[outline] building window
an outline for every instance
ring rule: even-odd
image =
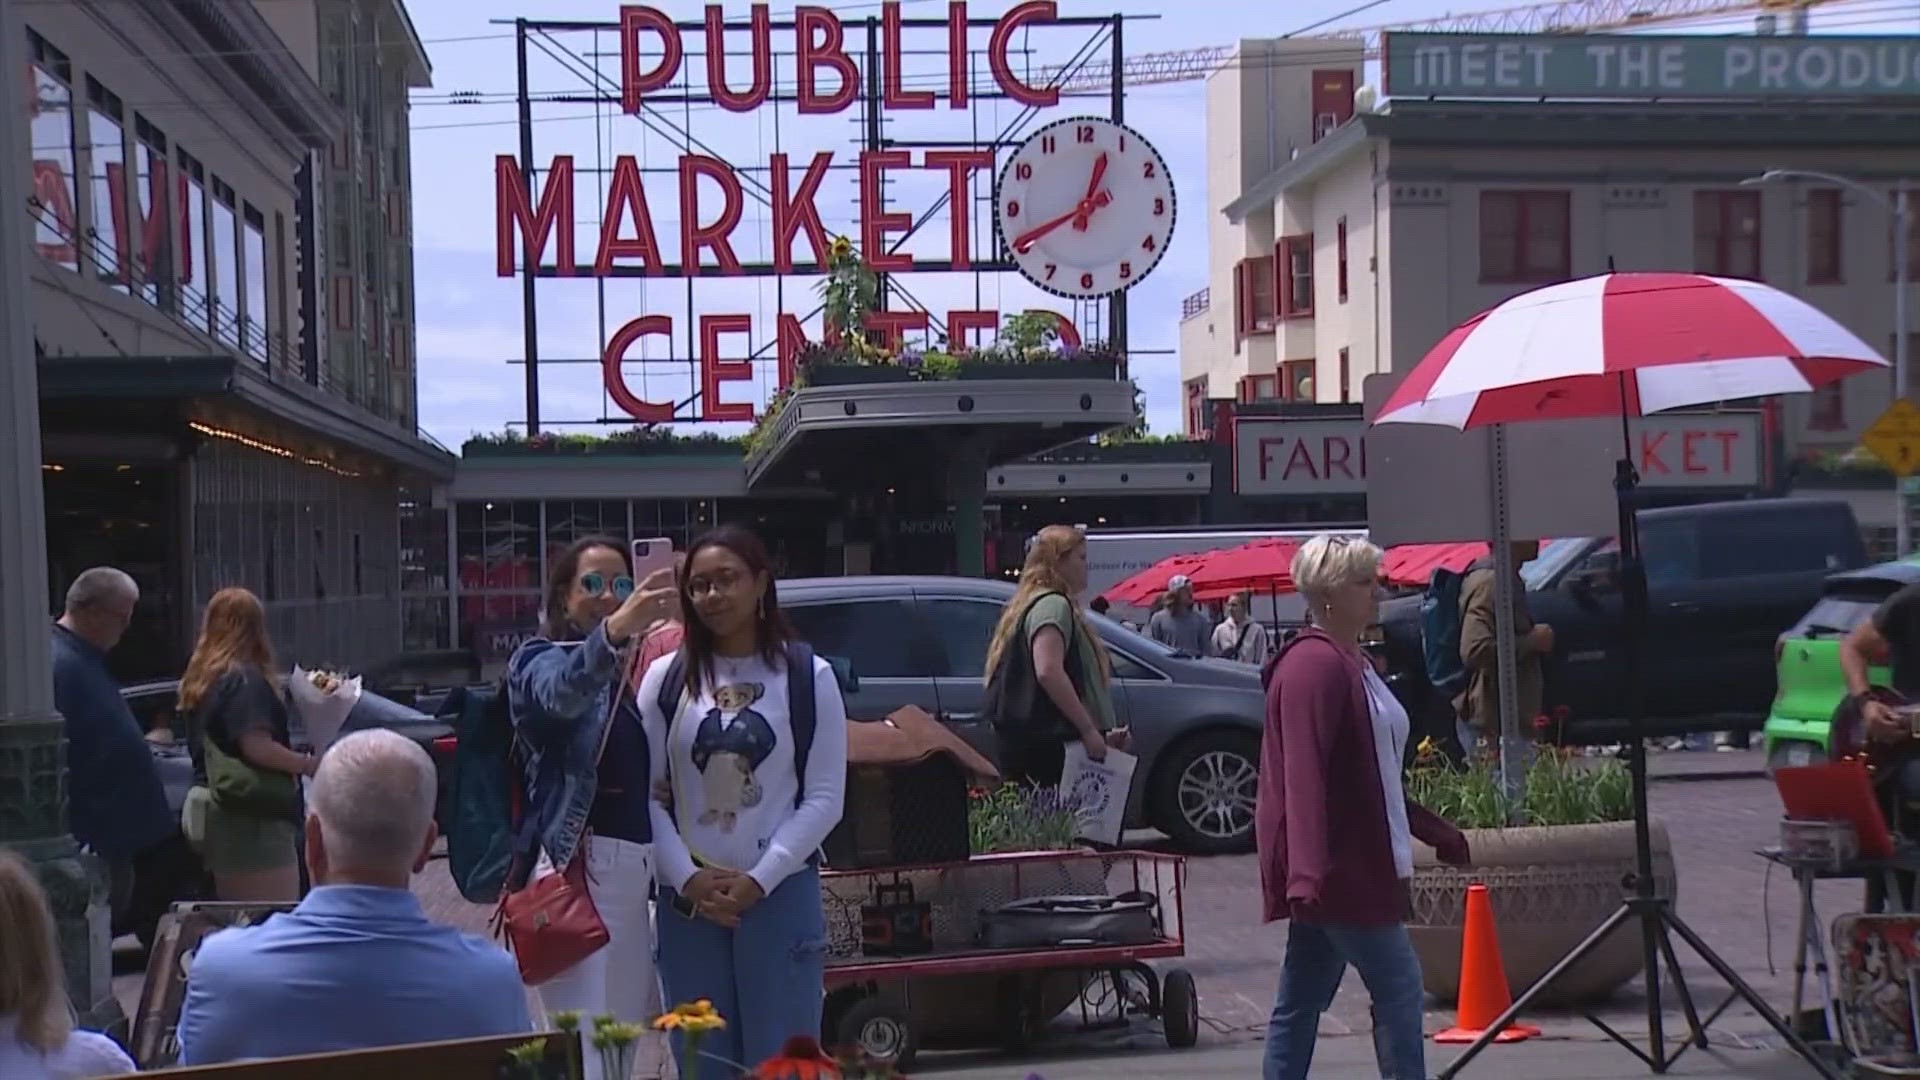
[[[1842,193],[1839,189],[1815,189],[1807,193],[1807,259],[1806,280],[1807,284],[1837,284],[1843,281]]]
[[[43,258],[72,270],[78,270],[78,222],[76,211],[75,150],[72,75],[68,57],[29,30],[30,86],[29,110],[31,155],[30,211],[34,219],[35,250]]]
[[[1906,194],[1907,267],[1905,280],[1909,285],[1920,281],[1920,189],[1909,189]],[[1895,264],[1893,238],[1893,229],[1889,226],[1889,281],[1894,279],[1893,268]],[[1888,192],[1889,205],[1898,206],[1902,193],[1898,189]]]
[[[194,328],[212,334],[214,329],[208,291],[210,280],[205,178],[204,167],[183,150],[177,149],[178,185],[181,191],[182,211],[180,217],[180,227],[184,235],[178,275],[180,312]]]
[[[90,77],[88,81],[90,145],[92,160],[90,187],[93,216],[91,248],[99,280],[117,290],[127,292],[130,278],[127,194],[124,171],[126,158],[125,135],[122,123],[124,109],[120,99]]]
[[[1694,216],[1695,269],[1699,272],[1719,276],[1757,280],[1761,278],[1760,194],[1752,191],[1701,191],[1694,194]]]
[[[1810,409],[1808,426],[1810,430],[1827,432],[1844,430],[1846,426],[1843,382],[1836,381],[1815,389],[1809,396]]]
[[[1280,366],[1281,394],[1282,400],[1292,402],[1315,402],[1314,379],[1315,360],[1310,359],[1284,361]]]
[[[1348,348],[1342,346],[1338,353],[1339,401],[1343,405],[1351,402],[1351,388],[1350,357]]]
[[[1563,191],[1483,191],[1480,196],[1480,276],[1483,283],[1536,283],[1562,281],[1571,276],[1570,237],[1570,195]]]
[[[1313,244],[1311,234],[1282,237],[1276,248],[1276,259],[1282,275],[1281,280],[1280,314],[1285,318],[1312,316],[1314,306],[1313,279]]]
[[[1185,434],[1191,438],[1200,438],[1208,433],[1206,390],[1207,381],[1204,377],[1188,381],[1185,385]]]
[[[267,345],[269,329],[267,293],[269,269],[264,231],[264,216],[250,204],[244,207],[243,268],[245,286],[241,316],[243,329],[243,347],[248,354],[264,362],[268,357]]]
[[[219,341],[232,346],[240,345],[240,252],[235,192],[215,176],[212,181],[213,197],[213,231],[207,278],[212,289],[209,301],[214,336]]]
[[[170,266],[171,232],[168,198],[167,139],[145,116],[135,115],[135,197],[138,243],[134,276],[142,297],[155,306],[171,309],[173,305],[172,271]]]
[[[1339,303],[1347,303],[1349,294],[1348,279],[1348,239],[1347,220],[1344,216],[1338,219],[1336,227],[1337,297]]]
[[[1242,260],[1235,268],[1237,303],[1237,329],[1240,336],[1271,331],[1274,325],[1275,303],[1274,260],[1269,257],[1258,257]]]

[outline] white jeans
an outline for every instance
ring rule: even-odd
[[[594,835],[588,843],[588,874],[591,897],[609,934],[609,945],[536,989],[541,1009],[550,1018],[556,1012],[573,1011],[580,1015],[586,1080],[624,1080],[628,1077],[603,1077],[599,1055],[589,1042],[594,1018],[605,1014],[649,1029],[636,1060],[640,1076],[656,1076],[660,1054],[649,1025],[661,1011],[649,893],[653,879],[652,846]],[[534,873],[537,878],[553,871],[544,855]]]

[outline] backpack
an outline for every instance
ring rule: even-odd
[[[521,749],[512,723],[506,686],[503,681],[487,686],[455,688],[438,712],[447,718],[456,735],[450,804],[441,823],[446,839],[450,875],[462,896],[471,903],[496,903],[510,872],[523,813]]]
[[[793,640],[786,645],[789,720],[794,742],[794,765],[799,782],[795,796],[796,807],[804,800],[807,765],[817,724],[814,672],[815,655],[811,645]],[[679,712],[686,681],[685,652],[675,651],[660,686],[657,704],[664,722],[671,728]]]
[[[983,712],[1001,737],[1067,740],[1077,738],[1077,730],[1039,684],[1033,662],[1031,644],[1015,638],[1004,650],[995,671],[989,676]],[[1070,622],[1067,629],[1064,664],[1066,676],[1076,688],[1086,685],[1078,654],[1077,643],[1078,626]],[[1042,599],[1063,594],[1048,592],[1033,597],[1016,625],[1024,638],[1027,616]]]
[[[1469,674],[1461,654],[1461,638],[1462,626],[1461,597],[1466,574],[1440,566],[1434,570],[1420,604],[1420,621],[1424,667],[1428,682],[1435,689],[1450,696],[1463,692],[1468,683]]]

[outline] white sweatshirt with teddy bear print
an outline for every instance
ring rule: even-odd
[[[749,873],[768,895],[816,853],[840,819],[844,801],[848,720],[837,678],[827,661],[815,658],[814,682],[816,724],[804,780],[796,774],[785,664],[770,665],[760,657],[715,657],[712,681],[703,683],[698,698],[682,693],[677,717],[660,715],[660,693],[673,655],[653,661],[640,681],[638,699],[649,744],[653,779],[670,778],[674,795],[672,811],[655,801],[650,806],[658,879],[679,891],[703,864]]]

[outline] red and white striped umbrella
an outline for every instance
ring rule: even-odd
[[[1376,416],[1374,423],[1426,423],[1461,429],[1530,420],[1635,416],[1676,408],[1810,390],[1865,370],[1888,368],[1888,362],[1853,333],[1805,301],[1758,282],[1679,273],[1614,273],[1556,284],[1517,296],[1461,325],[1440,341],[1399,385]]]

